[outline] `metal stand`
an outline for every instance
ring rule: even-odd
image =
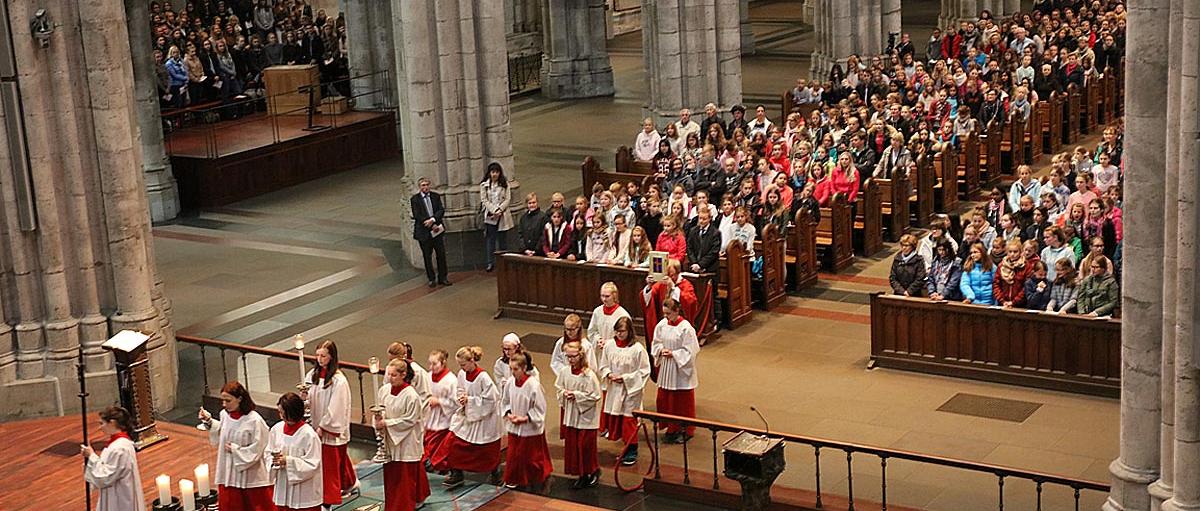
[[[89,440],[87,410],[87,398],[89,394],[86,390],[85,366],[83,348],[81,343],[78,351],[77,374],[80,390],[78,396],[81,403],[82,443],[84,445],[89,445]],[[86,509],[92,509],[92,503],[90,485],[85,481]],[[85,457],[83,461],[85,469],[88,461]]]
[[[305,382],[301,382],[296,385],[296,388],[299,394],[303,396],[311,389],[311,384]],[[306,422],[311,422],[311,408],[308,399],[304,399],[305,405],[304,418]]]
[[[390,456],[387,451],[386,443],[383,432],[379,429],[375,429],[377,444],[377,450],[371,461],[377,464],[383,464],[391,461]],[[385,407],[377,404],[370,407],[370,410],[375,417],[382,417]]]
[[[317,96],[318,86],[308,86],[309,100],[309,104],[307,110],[307,126],[301,130],[311,132],[324,130],[332,128],[331,126],[325,125],[314,125],[314,116],[317,109],[318,101]]]

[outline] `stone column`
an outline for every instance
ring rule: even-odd
[[[742,101],[739,14],[739,0],[643,0],[643,51],[648,74],[649,92],[645,111],[659,122],[676,117],[681,107],[696,110],[712,101],[724,110]]]
[[[864,0],[852,3],[851,7],[854,11],[854,15],[859,25],[859,35],[856,45],[856,53],[865,58],[881,53],[884,46],[882,24],[882,0]]]
[[[25,172],[17,154],[9,154],[7,143],[0,146],[0,180],[10,184],[0,188],[0,235],[6,240],[0,251],[0,300],[6,325],[15,324],[16,330],[0,328],[0,344],[17,347],[13,372],[11,350],[0,350],[0,417],[17,418],[77,411],[75,357],[83,347],[94,405],[99,406],[116,401],[111,356],[97,348],[112,330],[135,329],[151,334],[148,347],[155,408],[161,412],[174,407],[177,372],[174,342],[169,320],[155,302],[154,261],[149,251],[150,217],[142,154],[147,140],[138,141],[139,92],[135,84],[131,39],[123,2],[59,3],[53,14],[56,26],[48,48],[37,47],[26,22],[41,5],[29,0],[9,1],[10,24],[23,112],[3,111],[4,118],[20,117],[25,123],[22,131],[0,123],[0,137],[23,137],[27,143],[33,201],[38,207],[32,230],[23,230],[19,220],[17,172]]]
[[[882,5],[882,36],[883,46],[886,47],[890,37],[894,34],[896,44],[900,43],[900,34],[902,31],[902,11],[901,0],[883,0]]]
[[[801,16],[803,24],[804,23],[812,25],[816,25],[815,7],[819,0],[803,0]]]
[[[452,265],[473,264],[483,257],[478,187],[488,163],[497,161],[505,168],[515,198],[520,197],[514,174],[512,142],[510,129],[506,47],[501,2],[460,2],[456,0],[391,0],[399,99],[399,121],[402,136],[406,192],[414,192],[417,177],[427,177],[445,202],[448,252]],[[415,242],[406,236],[410,258],[419,266],[422,258]],[[407,193],[401,200],[403,210],[408,210]],[[408,211],[403,211],[403,219],[410,218]],[[514,198],[517,208],[522,201]]]
[[[1112,491],[1103,508],[1107,510],[1143,510],[1151,507],[1147,486],[1158,478],[1160,446],[1158,436],[1161,428],[1160,387],[1163,299],[1163,203],[1167,98],[1167,52],[1170,0],[1142,0],[1129,3],[1126,76],[1137,78],[1137,91],[1125,96],[1127,136],[1132,142],[1124,155],[1126,167],[1140,170],[1126,176],[1127,234],[1123,242],[1124,274],[1136,277],[1124,279],[1122,291],[1122,347],[1120,457],[1109,466],[1114,479]]]
[[[362,109],[392,108],[396,106],[395,85],[397,78],[395,72],[394,44],[391,30],[386,29],[392,22],[391,2],[370,0],[342,0],[342,7],[347,16],[348,57],[351,76],[372,75],[351,81],[352,93],[356,96],[354,107]]]
[[[741,46],[741,55],[749,55],[755,53],[755,40],[750,19],[750,11],[749,4],[750,0],[740,0],[739,5],[740,24]]]
[[[152,220],[158,222],[172,219],[177,216],[180,207],[177,186],[164,145],[162,126],[157,90],[157,82],[150,29],[149,3],[137,0],[124,0],[135,81],[135,97],[143,163],[144,176]]]
[[[1198,338],[1196,306],[1200,301],[1196,263],[1199,247],[1194,239],[1200,232],[1197,228],[1200,211],[1196,201],[1200,199],[1200,181],[1197,177],[1200,168],[1197,164],[1200,152],[1196,145],[1200,131],[1200,113],[1196,110],[1200,97],[1197,81],[1200,70],[1200,31],[1200,3],[1176,1],[1172,5],[1172,21],[1179,7],[1183,10],[1179,31],[1172,27],[1172,60],[1178,61],[1178,104],[1181,108],[1178,131],[1168,131],[1168,138],[1179,132],[1178,153],[1178,237],[1166,241],[1178,240],[1176,311],[1175,359],[1173,381],[1163,375],[1163,387],[1173,386],[1174,421],[1171,484],[1172,496],[1161,507],[1167,511],[1187,511],[1200,510],[1200,343]],[[1166,481],[1168,459],[1164,460],[1163,481]]]
[[[550,99],[561,99],[606,96],[614,94],[613,76],[607,48],[605,0],[548,0],[543,10],[543,38],[542,93]]]
[[[827,78],[831,66],[835,63],[844,64],[848,56],[855,53],[866,56],[878,53],[878,49],[871,51],[870,44],[877,44],[881,29],[878,16],[871,17],[872,8],[868,4],[879,5],[880,0],[867,0],[863,2],[846,2],[842,0],[820,0],[815,12],[817,19],[816,42],[810,73],[811,77]],[[866,35],[870,30],[875,34],[873,43],[869,42],[872,38]]]

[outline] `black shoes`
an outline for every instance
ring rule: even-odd
[[[572,484],[571,489],[583,489],[593,487],[598,483],[601,471],[598,468],[594,473],[581,476]]]
[[[501,471],[499,467],[498,467],[492,471],[489,476],[489,484],[499,486],[502,482],[501,475]]]
[[[453,284],[447,279],[443,279],[439,281],[440,284],[444,286],[452,286]]]
[[[464,485],[464,479],[463,472],[459,470],[452,470],[449,475],[441,484],[447,489],[452,489]]]
[[[433,280],[430,280],[428,283],[428,287],[430,288],[434,288],[437,286],[437,282]]]
[[[494,265],[490,264],[485,267],[485,272],[489,272],[489,273],[494,271]]]

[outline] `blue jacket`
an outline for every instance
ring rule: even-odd
[[[963,298],[960,290],[962,274],[961,263],[954,257],[944,259],[935,257],[927,277],[927,295],[938,294],[948,301],[959,301]]]
[[[1025,282],[1024,287],[1024,292],[1026,303],[1026,308],[1032,310],[1045,310],[1051,298],[1052,283],[1047,280],[1040,281],[1030,276]],[[1041,292],[1037,290],[1039,282],[1044,282],[1045,286]]]
[[[963,271],[960,287],[965,299],[970,299],[972,303],[982,305],[995,305],[992,294],[994,274],[994,269],[989,271],[984,270],[981,263],[975,263],[973,267],[968,271]]]
[[[181,62],[174,59],[167,59],[165,63],[165,67],[168,73],[170,80],[170,86],[182,86],[187,84],[189,79],[186,66]]]

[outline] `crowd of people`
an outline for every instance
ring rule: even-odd
[[[616,285],[610,282],[600,288],[600,302],[585,330],[578,314],[567,315],[549,363],[555,384],[549,393],[517,334],[504,335],[500,354],[489,373],[483,367],[483,349],[477,346],[461,346],[452,355],[458,371],[451,370],[449,352],[437,348],[427,355],[428,370],[415,360],[412,346],[398,341],[388,347],[389,361],[383,371],[387,382],[376,390],[372,420],[382,447],[373,462],[382,463],[386,511],[416,510],[430,494],[427,471],[445,475],[442,485],[449,491],[464,484],[464,472],[487,474],[493,484],[541,490],[554,470],[546,438],[548,398],[560,408],[559,434],[564,443],[563,472],[576,477],[572,489],[597,485],[600,474],[599,437],[619,442],[621,465],[636,464],[638,423],[632,413],[643,408],[643,394],[647,381],[658,381],[657,410],[681,416],[695,417],[696,360],[700,349],[695,328],[683,317],[684,305],[669,296],[662,300],[663,318],[654,324],[653,335],[639,342],[630,314],[618,303]],[[340,370],[337,344],[327,339],[317,346],[315,366],[306,373],[300,393],[286,392],[275,403],[280,420],[269,428],[243,383],[231,380],[220,389],[222,408],[217,416],[202,408],[198,414],[217,450],[214,478],[221,510],[240,511],[284,510],[319,511],[339,505],[360,486],[346,447],[350,439],[351,393],[348,380]],[[101,413],[102,430],[113,436],[107,448],[98,454],[83,445],[87,480],[100,490],[100,510],[144,510],[128,411],[114,407]],[[667,443],[682,443],[694,433],[676,424],[664,425]],[[502,460],[501,438],[507,443]]]
[[[217,101],[226,102],[237,98],[260,97],[264,94],[263,70],[274,65],[317,64],[323,84],[348,76],[345,18],[339,13],[335,17],[318,8],[315,13],[307,0],[189,0],[182,10],[175,11],[168,1],[150,1],[152,39],[160,104],[166,110]],[[348,86],[338,84],[333,90],[344,96],[349,96]]]

